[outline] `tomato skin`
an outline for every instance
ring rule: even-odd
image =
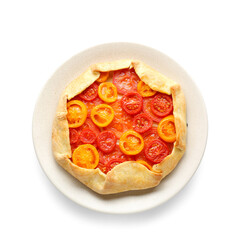
[[[133,128],[136,132],[141,133],[143,133],[149,130],[152,126],[153,121],[152,120],[147,114],[143,113],[136,115],[133,120]]]
[[[88,116],[89,118],[91,114],[91,110],[96,106],[105,103],[98,97],[95,98],[95,99],[91,101],[87,101],[83,100],[82,101],[86,106],[87,108]]]
[[[115,146],[116,146],[117,138],[115,134],[111,131],[104,131],[100,133],[97,138],[97,142],[98,148],[102,151],[106,153],[108,153],[112,152]]]
[[[164,142],[159,139],[157,139],[148,143],[148,145],[146,147],[144,152],[147,159],[148,160],[154,163],[160,163],[165,157],[169,155],[169,151],[168,147]]]
[[[129,92],[125,94],[124,94],[121,100],[121,105],[122,107],[125,112],[131,115],[134,115],[138,113],[142,110],[143,102],[142,96],[139,93],[135,92]]]
[[[79,138],[82,143],[86,144],[90,144],[94,143],[97,137],[94,131],[90,129],[85,129],[81,131],[79,135]]]
[[[130,91],[137,91],[137,85],[140,80],[134,69],[122,69],[120,70],[114,71],[113,76],[113,84],[117,87],[118,93],[123,94],[125,94]]]
[[[98,84],[96,83],[91,84],[87,89],[86,89],[81,93],[79,95],[80,98],[86,101],[91,101],[95,99],[98,95]]]
[[[151,109],[154,114],[159,117],[163,117],[162,118],[168,115],[172,112],[173,108],[173,104],[172,99],[169,95],[161,93],[159,93],[152,99],[151,104]]]
[[[154,97],[150,97],[148,98],[144,98],[143,101],[143,112],[147,114],[153,121],[158,123],[160,122],[162,118],[157,116],[152,112],[151,107],[151,102],[153,98]]]

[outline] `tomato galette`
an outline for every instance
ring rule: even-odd
[[[179,84],[164,76],[140,61],[130,60],[119,60],[111,62],[94,64],[67,86],[60,98],[53,125],[52,140],[53,151],[56,161],[67,171],[81,182],[93,190],[101,194],[119,193],[124,191],[150,188],[155,186],[175,168],[184,153],[186,145],[186,113],[184,96]]]

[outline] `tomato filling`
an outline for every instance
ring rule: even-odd
[[[91,169],[99,168],[101,172],[106,174],[116,166],[127,161],[135,161],[144,166],[151,171],[154,164],[161,163],[172,151],[176,137],[176,130],[173,112],[173,105],[172,96],[154,91],[150,87],[140,80],[134,69],[122,69],[111,73],[110,78],[108,72],[101,73],[97,81],[88,87],[88,88],[68,102],[67,112],[67,118],[69,126],[69,139],[72,151],[72,162],[80,167]],[[110,82],[111,76],[113,76],[112,82]]]

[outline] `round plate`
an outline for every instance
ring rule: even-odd
[[[154,49],[141,45],[130,43],[109,43],[90,48],[80,53],[73,57],[61,66],[48,81],[38,99],[33,116],[33,139],[36,153],[40,163],[44,171],[53,184],[64,194],[73,201],[84,207],[103,212],[114,213],[130,213],[143,211],[159,205],[165,202],[171,198],[183,188],[191,178],[198,167],[203,155],[205,149],[207,138],[207,115],[205,105],[199,91],[194,83],[185,71],[174,61],[162,53]],[[51,146],[51,140],[52,124],[60,95],[68,83],[77,77],[93,63],[117,60],[118,59],[136,59],[142,61],[177,82],[181,85],[186,98],[187,108],[187,121],[188,125],[187,138],[187,147],[186,152],[176,168],[156,187],[151,189],[136,191],[131,191],[118,194],[106,195],[99,195],[86,187],[57,164],[53,156]]]

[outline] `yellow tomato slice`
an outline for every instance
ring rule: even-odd
[[[100,84],[98,90],[98,94],[101,99],[106,102],[111,103],[116,101],[118,96],[117,92],[117,88],[116,87],[113,83],[109,82],[105,82]]]
[[[74,150],[72,157],[73,163],[78,166],[83,168],[92,169],[96,168],[99,162],[99,154],[97,150],[93,145],[89,144],[83,144],[85,145],[81,145]]]
[[[96,81],[101,83],[106,81],[107,80],[109,76],[109,72],[101,72],[99,77]]]
[[[101,127],[105,127],[109,125],[112,121],[114,117],[114,112],[112,107],[106,104],[101,104],[94,107],[91,112],[91,118],[94,123],[98,126]]]
[[[84,103],[78,100],[72,100],[67,103],[67,118],[69,126],[69,128],[75,128],[81,126],[85,121],[87,117],[87,108]]]
[[[148,168],[148,169],[152,171],[152,166],[150,164],[143,160],[138,160],[135,162],[137,162],[143,165]]]
[[[138,133],[132,130],[130,130],[122,134],[121,138],[120,136],[119,145],[120,149],[124,154],[129,155],[136,155],[142,151],[144,147],[144,142],[142,136]]]
[[[165,141],[170,143],[175,142],[176,138],[176,132],[174,120],[174,116],[173,115],[169,115],[161,120],[158,126],[157,130],[160,137],[162,139]]]
[[[142,81],[139,81],[137,86],[137,90],[142,97],[148,97],[152,96],[156,94],[156,91],[152,90],[149,86]]]

